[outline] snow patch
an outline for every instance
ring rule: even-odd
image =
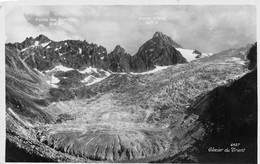
[[[176,51],[177,49],[188,62],[189,62],[193,60],[197,60],[196,56],[199,54],[193,53],[195,51],[190,49],[176,48]],[[212,55],[212,53],[202,53],[202,56],[201,54],[200,58],[207,57]]]
[[[85,85],[89,86],[94,84],[100,82],[105,79],[112,74],[108,73],[110,72],[105,71],[105,74],[107,74],[103,77],[98,78],[93,76],[94,75],[91,75],[87,77],[80,82],[85,83],[87,83]]]
[[[50,85],[55,88],[58,88],[58,86],[56,85],[60,80],[53,75],[52,75],[50,80],[46,80],[46,82]]]
[[[51,77],[51,82],[54,83],[58,83],[60,80],[53,75]]]
[[[83,74],[87,73],[91,73],[94,72],[99,74],[101,72],[105,72],[106,77],[107,76],[110,76],[111,74],[111,73],[102,69],[99,69],[99,70],[96,68],[90,67],[85,68],[84,70],[80,71],[79,70],[77,71]]]
[[[83,83],[90,83],[94,81],[95,79],[96,78],[92,75],[91,75],[87,77],[80,81]]]
[[[35,41],[34,46],[38,46],[39,42],[40,41]]]
[[[107,71],[105,71],[105,74],[107,77],[111,75],[111,73]],[[103,71],[104,71],[104,70],[103,69]]]
[[[241,54],[244,55],[245,55],[245,52],[244,51],[240,51]]]
[[[233,57],[230,59],[226,61],[232,61],[242,65],[245,65],[245,60],[244,62],[241,58],[235,57]]]
[[[46,47],[51,41],[44,43],[41,44],[42,47]]]
[[[92,70],[97,73],[98,73],[98,72],[97,68],[92,68]]]
[[[112,74],[117,74],[124,75],[128,73],[124,72],[112,72]]]
[[[79,48],[79,54],[82,54],[82,50],[83,49]]]
[[[29,47],[22,49],[20,52],[26,51],[28,48],[31,48]]]
[[[214,54],[212,53],[202,53],[201,57],[200,58],[212,56]]]
[[[107,78],[107,76],[106,76],[102,78],[92,78],[91,81],[86,84],[88,86],[89,86],[102,81],[103,80]],[[85,79],[84,78],[84,80],[85,80]]]
[[[170,67],[172,66],[155,66],[156,68],[150,71],[139,73],[130,72],[130,74],[135,75],[140,75],[151,74],[161,71]]]
[[[49,73],[47,72],[59,71],[68,72],[66,71],[75,70],[73,68],[69,68],[62,65],[57,65],[59,66],[55,66],[52,70],[48,70],[45,72]]]
[[[34,70],[43,76],[45,76],[42,72],[35,68],[34,69]]]
[[[55,51],[62,49],[60,48],[62,48],[61,45],[58,49],[56,46]]]
[[[26,51],[27,49],[39,46],[40,45],[43,47],[47,46],[51,41],[47,42],[48,43],[39,44],[39,41],[35,41],[34,45],[32,45],[28,47],[21,50],[20,52]]]
[[[92,73],[90,72],[95,71],[96,72],[93,67],[87,67],[87,68],[81,71],[78,71],[83,74],[88,73]]]
[[[188,62],[189,62],[196,59],[196,56],[199,54],[194,54],[193,52],[194,50],[187,49],[177,48],[176,48]]]

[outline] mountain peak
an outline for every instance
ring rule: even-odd
[[[41,42],[41,43],[50,41],[50,39],[46,36],[42,34],[41,34],[35,38],[35,40]]]
[[[125,53],[125,49],[120,46],[121,45],[116,45],[115,49],[112,51],[117,54],[120,53]]]
[[[160,41],[159,42],[163,41],[164,43],[164,44],[173,46],[173,47],[177,48],[181,48],[183,47],[174,41],[173,40],[173,39],[165,34],[164,34],[161,32],[157,31],[153,36],[152,40],[156,42]]]
[[[164,37],[162,36],[166,35],[161,32],[158,31],[154,33],[153,38],[160,37]]]
[[[161,32],[157,31],[158,32],[155,32],[152,39],[158,38],[166,40],[164,39],[171,39],[172,40],[170,37],[165,34]]]

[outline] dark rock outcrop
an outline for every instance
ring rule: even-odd
[[[138,72],[141,72],[155,68],[155,65],[161,66],[172,65],[180,63],[187,63],[187,60],[182,56],[180,52],[175,49],[176,48],[180,48],[182,47],[175,42],[169,37],[159,32],[156,32],[153,37],[153,38],[149,40],[140,47],[136,55],[134,57],[133,55],[132,64],[132,68]]]
[[[249,51],[247,57],[247,58],[250,62],[249,61],[248,69],[251,70],[255,69],[257,66],[257,43],[255,43]]]
[[[193,54],[197,54],[198,55],[194,58],[200,58],[202,55],[202,53],[197,50],[195,50],[194,49]]]
[[[45,43],[51,41],[49,38],[44,35],[40,34],[39,36],[35,38],[35,41],[39,41],[39,43]]]
[[[131,70],[130,66],[131,60],[131,55],[126,53],[124,48],[120,47],[120,45],[117,45],[113,51],[108,55],[107,59],[109,67],[110,70],[114,72],[130,72]]]

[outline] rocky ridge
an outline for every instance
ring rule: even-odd
[[[60,64],[63,66],[75,69],[83,69],[87,67],[92,67],[114,72],[142,72],[151,70],[155,68],[155,66],[164,66],[187,62],[187,61],[181,52],[177,50],[177,48],[184,49],[179,44],[174,41],[168,36],[160,32],[156,32],[153,37],[141,46],[135,55],[130,55],[118,44],[111,53],[108,53],[105,47],[84,41],[74,40],[68,40],[57,42],[53,41],[44,35],[40,35],[35,38],[27,38],[21,43],[8,43],[6,45],[16,49],[20,52],[20,56],[30,67],[35,68],[40,71],[44,71],[49,70]],[[194,59],[196,59],[194,54]]]

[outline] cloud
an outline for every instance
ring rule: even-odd
[[[256,6],[241,6],[237,5],[233,6],[204,6],[206,5],[198,6],[155,6],[104,6],[100,5],[98,6],[6,6],[6,19],[5,23],[6,29],[6,42],[21,42],[27,37],[32,36],[34,37],[43,34],[56,41],[68,39],[77,39],[84,40],[105,46],[109,53],[118,44],[125,48],[127,52],[133,55],[143,43],[152,37],[155,31],[160,31],[168,35],[185,48],[196,49],[206,52],[218,52],[222,50],[237,47],[241,47],[256,41]]]

